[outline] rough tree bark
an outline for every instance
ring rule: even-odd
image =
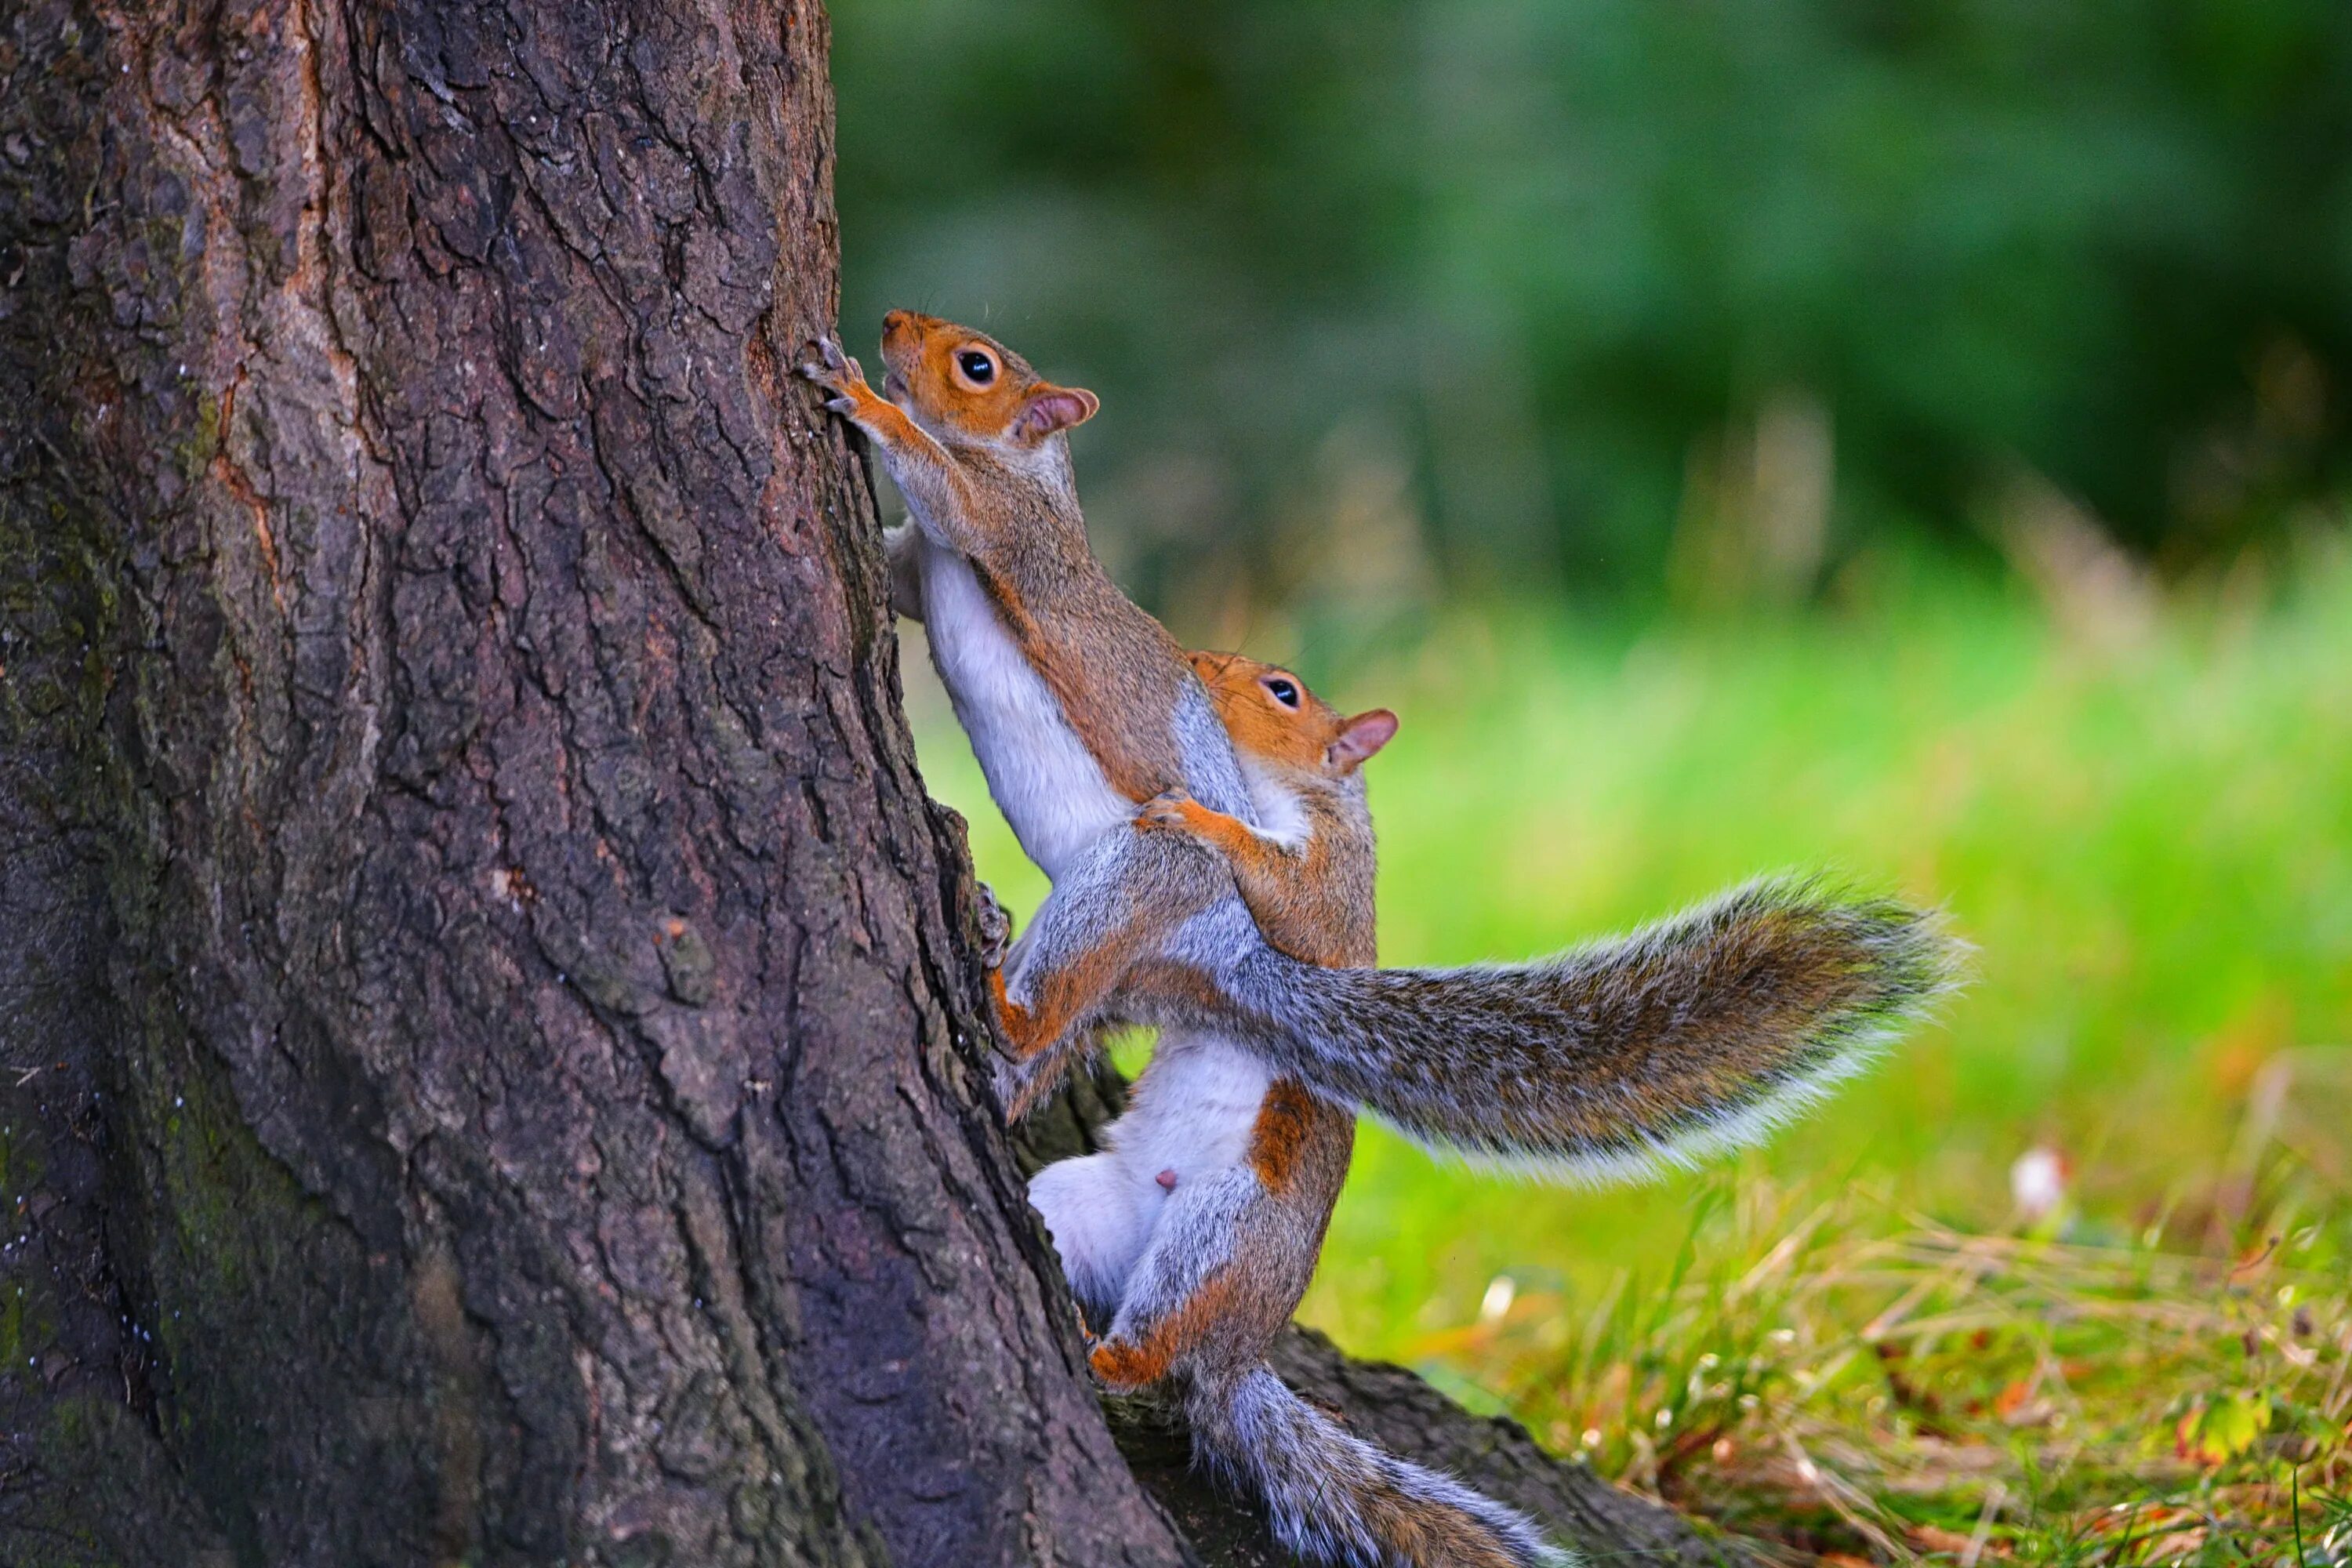
[[[1057,1275],[981,1090],[967,863],[953,818],[925,801],[903,721],[870,492],[842,437],[780,369],[833,314],[835,264],[824,18],[813,0],[520,0],[463,10],[422,0],[5,0],[0,16],[0,1562],[69,1563],[1178,1563],[1191,1555],[1179,1519],[1222,1561],[1258,1561],[1246,1517],[1207,1501],[1149,1418],[1122,1418],[1123,1455],[1089,1390]],[[1671,1524],[1409,1384],[1306,1347],[1287,1369],[1398,1446],[1453,1458],[1593,1543],[1692,1549]]]

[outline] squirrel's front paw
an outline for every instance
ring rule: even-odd
[[[977,883],[977,923],[983,967],[992,970],[1001,968],[1010,945],[1013,926],[1012,915],[1002,904],[987,883]]]
[[[1139,810],[1136,821],[1138,826],[1183,829],[1190,825],[1186,808],[1193,805],[1192,798],[1184,788],[1175,787],[1162,792],[1145,803]]]
[[[817,339],[818,362],[803,363],[799,368],[799,374],[836,395],[827,401],[826,407],[839,413],[850,413],[857,405],[859,393],[867,390],[865,375],[857,360],[845,354],[837,342],[828,335]]]

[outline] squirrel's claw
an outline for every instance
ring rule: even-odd
[[[983,882],[977,884],[977,923],[981,942],[981,954],[985,969],[1001,968],[1010,945],[1013,924],[1012,915],[1000,902],[990,885]]]
[[[1024,1121],[1042,1097],[1038,1092],[1040,1067],[1038,1062],[1016,1063],[997,1053],[992,1053],[990,1067],[991,1089],[1002,1119],[1009,1125]]]
[[[855,398],[848,395],[852,389],[865,384],[864,374],[856,359],[845,353],[838,342],[827,334],[815,341],[820,360],[804,363],[799,367],[799,374],[804,378],[843,395],[828,400],[826,406],[837,412],[847,413],[855,406]]]

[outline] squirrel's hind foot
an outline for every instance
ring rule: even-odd
[[[1155,1357],[1150,1348],[1142,1343],[1111,1334],[1095,1342],[1089,1353],[1089,1365],[1100,1385],[1114,1394],[1131,1394],[1159,1380],[1169,1371],[1164,1358]]]

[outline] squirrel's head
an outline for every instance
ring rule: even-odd
[[[1392,711],[1377,709],[1349,717],[1311,692],[1294,672],[1233,653],[1192,652],[1188,658],[1213,700],[1237,750],[1250,757],[1334,777],[1347,777],[1389,742],[1400,723]]]
[[[943,320],[907,310],[893,310],[885,316],[881,352],[887,372],[881,392],[941,441],[950,445],[1030,449],[1094,416],[1100,403],[1093,393],[1045,381],[1025,361],[982,332]]]

